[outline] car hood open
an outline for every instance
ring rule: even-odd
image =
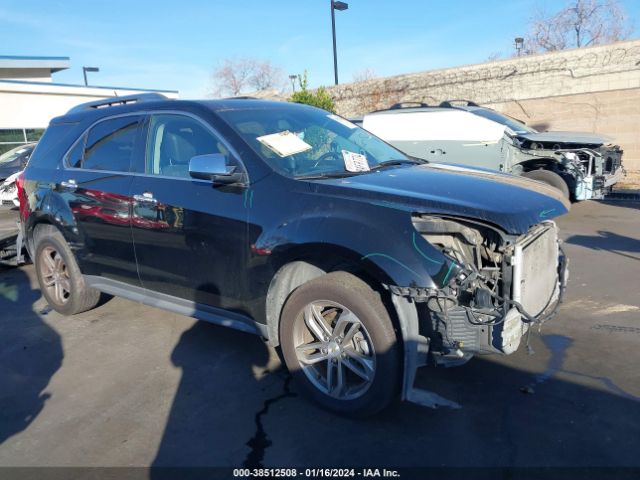
[[[525,234],[534,224],[560,216],[569,210],[570,204],[558,190],[545,184],[522,177],[453,165],[430,163],[425,165],[403,166],[337,179],[313,180],[317,193],[344,196],[358,200],[413,212],[458,216],[483,221],[500,227],[509,234]]]

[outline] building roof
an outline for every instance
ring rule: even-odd
[[[72,84],[52,82],[47,82],[20,80],[4,79],[0,78],[0,85],[10,84],[31,86],[58,87],[76,89],[82,89],[87,90],[92,89],[120,90],[129,90],[139,92],[148,92],[171,93],[179,94],[179,90],[157,89],[128,87],[110,86],[96,86],[94,85],[88,86],[81,84]]]
[[[0,69],[48,69],[53,73],[70,68],[70,57],[34,56],[10,56],[0,55]]]

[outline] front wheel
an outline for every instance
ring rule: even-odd
[[[342,414],[361,417],[374,414],[389,404],[397,394],[401,362],[396,334],[387,310],[378,293],[357,277],[345,272],[334,272],[315,279],[301,286],[292,293],[283,309],[280,326],[280,342],[286,365],[303,393],[327,409]]]
[[[564,179],[561,176],[554,172],[547,170],[540,169],[522,173],[522,176],[545,183],[561,191],[565,198],[570,198],[570,194],[568,186]]]

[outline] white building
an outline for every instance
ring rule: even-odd
[[[66,57],[44,57],[0,56],[0,154],[18,145],[38,140],[52,118],[66,113],[69,109],[78,104],[103,98],[141,93],[157,92],[171,98],[178,98],[178,91],[139,89],[123,87],[100,87],[54,83],[51,74],[70,68],[70,59]]]

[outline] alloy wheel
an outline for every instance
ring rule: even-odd
[[[325,394],[340,400],[351,400],[362,396],[368,389],[374,380],[376,365],[375,353],[370,335],[364,325],[354,313],[342,305],[329,301],[313,301],[305,307],[297,318],[294,330],[294,345],[297,359],[302,370],[311,383]]]
[[[39,261],[39,268],[43,285],[50,299],[59,305],[63,305],[68,302],[71,294],[71,283],[66,265],[63,258],[55,248],[48,246],[41,250]]]

